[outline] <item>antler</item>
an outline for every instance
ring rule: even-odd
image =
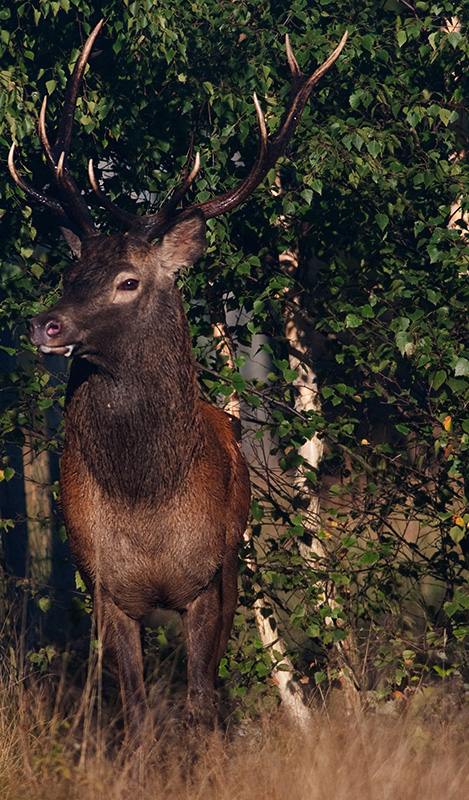
[[[170,225],[173,220],[176,207],[183,198],[199,170],[200,166],[200,156],[198,152],[195,156],[194,165],[190,173],[186,175],[181,184],[155,214],[140,216],[122,209],[107,197],[100,187],[96,178],[92,158],[88,164],[88,173],[90,182],[102,205],[106,209],[132,232],[143,238],[153,239],[162,234]]]
[[[86,65],[92,48],[104,22],[102,19],[91,32],[75,65],[72,75],[67,83],[63,108],[54,145],[50,145],[46,129],[45,118],[48,96],[44,97],[39,118],[39,136],[49,166],[61,191],[64,203],[49,197],[45,194],[37,191],[31,184],[19,175],[14,162],[15,152],[15,144],[11,145],[8,161],[9,170],[16,183],[39,203],[51,209],[58,217],[61,224],[78,235],[92,235],[97,233],[90,211],[75,182],[69,172],[67,163],[70,151],[72,129],[77,99]]]
[[[233,189],[217,197],[184,209],[178,212],[178,219],[188,215],[195,209],[200,210],[206,219],[213,218],[233,209],[245,201],[248,197],[261,182],[285,150],[297,126],[306,103],[314,87],[336,60],[344,48],[349,33],[345,32],[339,44],[324,62],[310,77],[302,73],[292,50],[288,35],[286,37],[286,51],[291,73],[291,88],[288,106],[283,115],[277,132],[269,143],[265,120],[256,95],[253,96],[259,125],[259,142],[257,158],[248,176]],[[91,183],[103,206],[138,235],[149,240],[156,238],[164,233],[174,218],[174,212],[178,203],[183,197],[199,168],[199,159],[198,154],[193,169],[181,186],[163,206],[154,214],[140,216],[124,211],[106,197],[98,185],[91,160],[89,164],[89,174]]]
[[[103,24],[102,19],[87,39],[67,86],[63,108],[55,143],[51,146],[46,132],[45,119],[47,97],[43,102],[39,119],[39,136],[49,165],[65,200],[64,204],[37,191],[19,175],[14,164],[15,144],[11,147],[8,162],[12,177],[20,187],[37,201],[51,209],[61,219],[62,224],[80,235],[93,235],[97,232],[88,208],[68,170],[67,164],[70,148],[71,134],[77,98],[86,65],[95,40]],[[347,31],[338,45],[320,67],[310,76],[302,74],[286,35],[286,51],[291,74],[291,88],[289,102],[274,137],[269,142],[265,121],[257,96],[253,97],[259,124],[259,142],[257,158],[247,177],[231,190],[221,195],[177,212],[178,220],[199,209],[207,220],[240,206],[261,182],[286,148],[297,126],[306,103],[314,87],[336,60],[344,48],[347,38]],[[99,186],[91,159],[88,169],[91,184],[102,205],[135,235],[150,241],[163,234],[173,222],[177,206],[183,198],[199,169],[201,159],[197,153],[191,172],[187,169],[181,184],[156,213],[142,216],[136,215],[120,208],[106,196]]]
[[[256,95],[253,96],[259,124],[259,142],[257,158],[248,176],[232,190],[218,197],[209,200],[197,206],[203,213],[206,219],[218,216],[234,208],[243,202],[261,182],[285,150],[298,124],[307,101],[314,87],[320,79],[334,63],[344,48],[348,35],[346,31],[339,44],[322,65],[309,77],[301,72],[291,47],[288,35],[285,36],[286,51],[291,73],[291,86],[289,102],[280,122],[278,130],[270,142],[268,141],[265,120]]]

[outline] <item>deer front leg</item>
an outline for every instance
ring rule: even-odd
[[[217,709],[216,683],[219,660],[218,656],[222,622],[221,571],[193,602],[189,604],[183,615],[183,620],[188,658],[188,692],[186,706],[190,722],[196,725],[212,727],[216,721]]]
[[[143,678],[143,663],[139,623],[122,612],[104,590],[95,595],[94,605],[98,628],[98,634],[102,638],[104,658],[114,669],[117,673],[120,685],[128,743],[131,749],[135,750],[150,740],[150,713]]]

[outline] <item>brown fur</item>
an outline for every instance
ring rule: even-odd
[[[64,297],[52,308],[33,319],[33,343],[53,349],[74,345],[74,358],[67,395],[65,445],[61,468],[62,504],[73,557],[93,597],[99,627],[109,658],[115,662],[119,673],[130,733],[135,744],[141,744],[149,711],[144,688],[139,623],[154,606],[176,609],[182,614],[188,653],[188,709],[195,720],[213,719],[218,665],[229,637],[237,596],[237,551],[247,520],[250,495],[247,469],[226,414],[199,399],[196,370],[182,300],[173,280],[177,270],[197,258],[203,247],[204,221],[197,213],[173,227],[160,243],[152,245],[125,236],[93,237],[86,241],[81,261],[72,266],[64,278]],[[127,280],[140,282],[131,292],[121,289]]]

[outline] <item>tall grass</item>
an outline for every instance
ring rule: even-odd
[[[381,710],[391,713],[361,712],[346,716],[340,702],[313,712],[310,731],[296,730],[278,710],[261,714],[254,720],[232,723],[227,732],[201,737],[184,730],[169,708],[156,714],[160,738],[144,757],[140,783],[136,783],[132,762],[123,760],[120,745],[122,726],[117,705],[103,700],[95,666],[91,665],[83,689],[64,670],[60,676],[30,676],[20,680],[14,668],[4,669],[0,689],[0,799],[12,800],[160,800],[344,800],[464,800],[469,794],[469,757],[468,734],[469,712],[439,690],[432,690],[408,704],[388,702]],[[167,690],[161,700],[167,703]]]

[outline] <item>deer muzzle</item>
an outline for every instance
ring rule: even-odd
[[[66,326],[60,318],[51,311],[39,313],[31,322],[30,331],[30,340],[33,345],[37,346],[42,353],[48,354],[63,355],[67,357],[71,357],[76,343],[68,343],[69,336],[67,335]]]

